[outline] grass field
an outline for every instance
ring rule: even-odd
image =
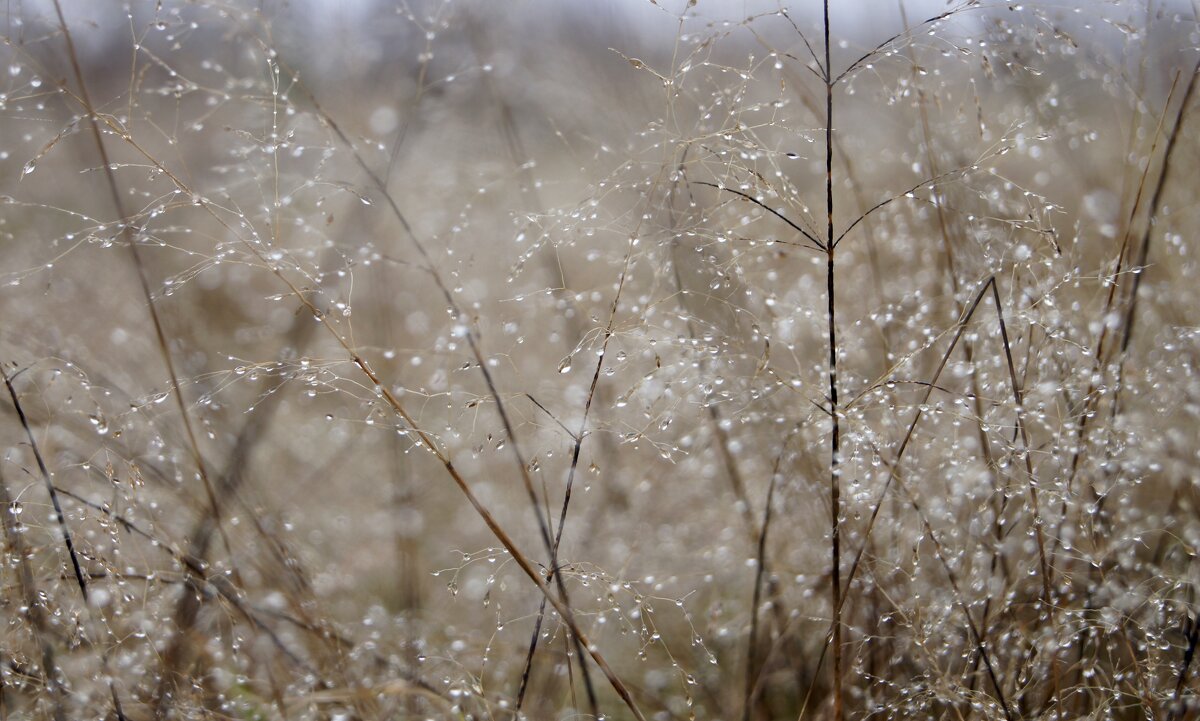
[[[1197,275],[1200,28],[1192,5],[1160,2],[657,2],[166,0],[11,0],[0,13],[5,69],[0,95],[0,419],[3,570],[0,575],[0,719],[135,719],[1167,719],[1200,719],[1200,561],[1200,286]]]

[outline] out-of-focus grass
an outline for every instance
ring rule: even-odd
[[[500,718],[602,713],[609,718],[949,717],[1195,718],[1198,358],[1194,232],[1196,18],[1182,5],[833,5],[827,28],[820,7],[668,2],[620,5],[381,3],[336,13],[289,2],[64,3],[22,3],[6,11],[0,134],[0,354],[36,443],[6,401],[3,414],[5,515],[0,715],[10,718]],[[60,526],[34,455],[35,443],[66,512]],[[82,602],[61,528],[70,531],[88,591]],[[831,594],[831,528],[837,525],[840,587]],[[830,392],[830,305],[834,310],[837,401]],[[826,187],[832,188],[835,253],[827,253]],[[832,164],[826,167],[827,84],[833,101]],[[831,464],[832,414],[837,413],[839,458]]]

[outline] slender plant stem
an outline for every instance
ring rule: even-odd
[[[829,409],[831,418],[830,461],[831,590],[833,662],[833,718],[838,721],[844,718],[842,637],[842,608],[841,559],[840,416],[838,393],[837,368],[838,343],[836,324],[834,202],[833,163],[834,83],[832,79],[829,1],[823,2],[826,108],[825,126],[826,176],[826,197],[827,223],[824,247],[827,256],[826,271],[827,300]]]
[[[756,570],[752,596],[751,615],[746,664],[746,675],[742,717],[742,721],[750,721],[753,705],[755,700],[759,674],[757,665],[758,649],[758,609],[761,602],[763,581],[766,574],[766,550],[768,533],[772,516],[771,511],[782,462],[789,442],[799,428],[799,425],[785,440],[775,461],[764,506],[763,521],[757,538]]]
[[[49,471],[12,381],[7,371],[0,367],[0,371],[21,425],[24,430],[37,464],[42,481],[50,499],[54,510],[56,522],[71,564],[77,585],[86,606],[89,599],[88,583],[81,566],[72,535]]]
[[[14,502],[4,478],[0,477],[0,524],[3,528],[8,554],[15,559],[15,569],[16,583],[24,609],[21,614],[28,620],[30,633],[41,655],[41,675],[53,706],[51,714],[54,721],[66,721],[65,703],[66,691],[46,620],[45,608],[39,599],[39,595],[17,515],[9,512]],[[0,696],[0,710],[7,714],[7,701]],[[0,694],[3,694],[4,680],[0,677]]]

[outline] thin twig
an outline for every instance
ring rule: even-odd
[[[786,438],[775,461],[764,505],[763,520],[757,543],[756,568],[751,607],[751,623],[749,633],[746,663],[746,673],[742,720],[749,721],[758,685],[759,672],[757,667],[758,611],[761,599],[763,581],[766,571],[766,549],[768,533],[772,516],[772,505],[781,465],[789,442],[801,426],[797,426]]]
[[[77,554],[70,529],[68,525],[55,487],[51,479],[50,473],[41,452],[8,372],[0,366],[0,371],[21,425],[25,432],[36,461],[42,481],[52,503],[57,524],[74,573],[76,582],[85,605],[88,603],[88,584]]]
[[[827,300],[829,412],[831,420],[830,451],[830,493],[831,565],[830,582],[832,617],[833,672],[833,721],[842,721],[844,713],[843,682],[842,612],[841,553],[840,414],[838,395],[837,368],[838,344],[836,325],[835,260],[836,241],[834,231],[833,137],[834,82],[829,79],[832,73],[829,0],[823,0],[823,19],[826,78],[825,150],[827,227],[825,239],[821,245],[827,256],[826,271]]]
[[[729,187],[704,181],[692,181],[697,184],[715,188],[741,197],[757,205],[782,220],[814,244],[813,249],[822,251],[826,250],[825,244],[814,236],[808,231],[791,220],[781,213],[750,195]]]

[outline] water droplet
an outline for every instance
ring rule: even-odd
[[[109,426],[106,418],[100,413],[89,415],[89,421],[100,435],[106,435],[109,431]]]

